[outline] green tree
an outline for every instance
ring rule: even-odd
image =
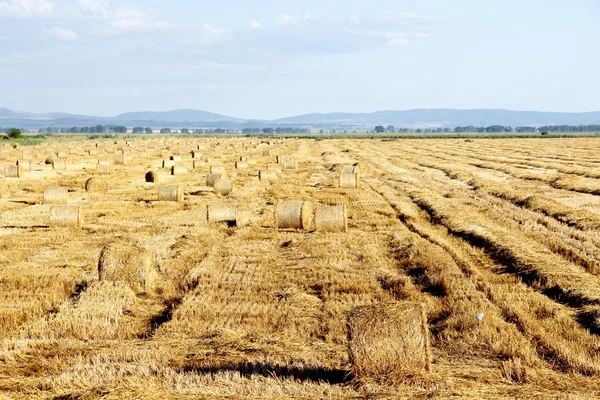
[[[148,127],[147,127],[144,129],[146,134],[152,134],[153,132],[152,128]]]
[[[138,133],[142,133],[144,132],[144,128],[142,127],[134,127],[132,131],[132,133],[136,134]]]
[[[388,125],[386,128],[386,132],[391,133],[395,132],[395,127],[392,125]]]
[[[12,128],[7,131],[8,137],[14,139],[22,137],[22,132],[20,129],[16,128]]]
[[[162,128],[160,131],[161,134],[169,134],[171,133],[171,129],[169,128]]]
[[[384,126],[380,125],[379,125],[375,127],[375,132],[377,133],[381,133],[385,132],[385,130]]]

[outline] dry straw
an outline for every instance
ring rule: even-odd
[[[297,161],[290,157],[288,157],[284,159],[283,164],[283,168],[286,169],[297,169]]]
[[[54,162],[56,158],[56,156],[52,155],[51,155],[46,158],[45,163],[47,165],[52,165]]]
[[[355,173],[345,173],[341,172],[340,177],[339,184],[340,188],[357,188],[359,184],[359,175]]]
[[[229,195],[233,190],[233,181],[219,178],[215,180],[213,185],[213,189],[215,193],[220,195],[225,196]]]
[[[159,186],[158,191],[158,201],[166,201],[183,202],[184,196],[184,186],[175,184],[173,185],[165,185]]]
[[[158,277],[155,254],[149,250],[134,246],[129,246],[114,243],[106,246],[101,251],[98,264],[98,273],[100,281],[119,281],[126,282],[135,292],[142,293],[150,291],[154,289]]]
[[[431,358],[428,327],[424,309],[421,304],[406,302],[398,302],[369,306],[355,307],[348,315],[349,356],[354,376],[359,379],[388,380],[399,383],[421,372],[431,370]]]
[[[172,168],[175,164],[175,162],[171,160],[163,160],[162,167],[162,168],[167,169],[168,169]]]
[[[104,165],[99,164],[97,167],[97,173],[100,175],[111,175],[113,171],[113,169],[112,165]]]
[[[271,183],[277,181],[278,177],[276,171],[272,170],[260,170],[259,173],[259,177],[260,181],[265,182]]]
[[[185,167],[177,166],[172,166],[171,169],[171,175],[183,175],[187,173],[188,171]]]
[[[127,165],[128,161],[126,155],[122,154],[115,154],[113,161],[115,165]]]
[[[108,166],[112,165],[111,161],[109,160],[98,160],[98,165],[108,165]]]
[[[67,187],[50,186],[45,188],[43,196],[43,204],[68,204],[68,191]]]
[[[96,177],[92,177],[88,179],[87,179],[85,183],[85,189],[87,192],[94,193],[105,193],[108,191],[109,187],[107,181],[104,179]]]
[[[222,178],[222,174],[218,173],[212,173],[208,175],[207,176],[206,181],[206,185],[212,187],[217,180]]]
[[[267,170],[274,171],[278,174],[281,174],[282,170],[280,165],[278,164],[268,164],[267,166]]]
[[[31,162],[27,160],[17,160],[16,163],[16,165],[18,165],[22,167],[24,172],[30,171],[31,169]]]
[[[309,230],[311,226],[312,214],[312,206],[310,202],[306,201],[300,201],[293,200],[289,201],[283,201],[277,206],[276,215],[276,222],[278,229],[288,229]]]
[[[159,176],[157,172],[153,171],[148,171],[145,175],[145,181],[149,183],[158,183],[159,179]]]
[[[315,208],[315,228],[317,231],[328,232],[346,232],[348,228],[347,221],[347,209],[345,205],[335,205],[333,206],[321,206]]]
[[[183,158],[179,155],[172,155],[171,157],[170,155],[170,160],[171,160],[175,162],[181,161],[182,159]]]
[[[6,152],[0,151],[0,160],[6,160],[7,156]]]
[[[222,165],[211,165],[210,168],[210,174],[221,174],[225,173],[225,167]]]
[[[64,159],[66,159],[68,157],[68,153],[66,151],[62,150],[57,152],[57,158]]]
[[[209,204],[207,208],[207,219],[209,223],[216,223],[225,222],[231,225],[236,225],[237,221],[237,212],[236,207],[231,205],[225,204]]]
[[[67,168],[67,164],[65,159],[62,159],[59,158],[55,159],[52,165],[54,170],[60,170],[65,171]]]
[[[81,207],[75,206],[58,205],[50,208],[50,226],[55,227],[74,227],[81,228],[83,224],[83,219]]]
[[[4,172],[4,176],[8,178],[19,178],[23,176],[24,170],[23,172],[23,167],[19,165],[10,165],[5,167]]]
[[[235,162],[235,168],[238,169],[247,169],[248,167],[248,163],[245,161],[239,161]]]

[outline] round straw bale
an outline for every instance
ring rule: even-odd
[[[340,188],[357,188],[359,183],[359,175],[355,173],[341,173],[340,176]]]
[[[275,182],[278,178],[276,171],[272,170],[260,170],[259,173],[259,177],[260,181],[268,182],[270,183]]]
[[[171,169],[171,175],[183,175],[187,173],[188,171],[185,167],[177,166],[172,166]]]
[[[181,159],[183,158],[179,155],[173,155],[170,157],[170,161],[171,160],[175,162],[183,160]]]
[[[341,173],[344,174],[344,173],[351,174],[357,173],[356,168],[355,166],[344,166],[342,169]]]
[[[91,148],[88,150],[88,154],[91,155],[97,155],[98,153],[97,149],[95,148]]]
[[[266,157],[271,155],[271,151],[269,150],[263,150],[263,151],[262,155]]]
[[[231,225],[236,225],[237,217],[237,212],[236,207],[231,205],[225,204],[209,204],[207,208],[207,219],[209,223],[226,222]]]
[[[151,291],[154,289],[158,276],[156,268],[156,258],[154,253],[148,250],[134,245],[130,246],[118,243],[113,243],[104,247],[100,254],[98,265],[98,273],[100,281],[117,281],[126,282],[135,292],[140,293]]]
[[[22,155],[21,159],[23,160],[27,160],[29,161],[33,160],[33,153],[30,151],[22,151]]]
[[[55,227],[74,227],[81,228],[83,224],[83,219],[81,207],[77,206],[58,205],[50,207],[50,226]]]
[[[176,163],[172,160],[163,160],[162,167],[165,169],[171,169],[175,164]]]
[[[239,159],[239,161],[243,162],[247,162],[248,161],[248,157],[246,156],[240,156]]]
[[[211,165],[210,168],[210,174],[223,174],[225,171],[225,167],[222,165]]]
[[[115,154],[114,157],[114,164],[117,165],[127,165],[130,160],[131,160],[131,156],[130,155],[120,154]]]
[[[112,165],[111,161],[109,160],[98,160],[98,165],[110,165],[108,166]]]
[[[0,160],[2,161],[6,160],[7,156],[6,152],[2,151],[0,153]]]
[[[19,178],[23,176],[24,170],[23,172],[23,167],[20,165],[10,165],[5,167],[4,172],[4,176],[8,178]]]
[[[235,168],[238,169],[244,169],[248,168],[248,163],[244,161],[239,161],[235,162]]]
[[[67,168],[67,164],[65,159],[56,158],[53,163],[53,170],[66,170]]]
[[[22,166],[23,170],[24,171],[26,172],[31,170],[31,161],[27,160],[17,160],[16,164],[20,166]]]
[[[346,232],[348,227],[347,224],[347,210],[345,205],[335,205],[333,206],[321,206],[315,208],[315,228],[317,231],[328,232]]]
[[[311,226],[312,212],[312,206],[310,202],[306,201],[297,201],[294,200],[290,201],[282,201],[278,206],[276,212],[277,227],[280,229],[294,229],[309,230]]]
[[[57,158],[64,159],[66,159],[68,157],[68,153],[66,151],[62,150],[57,152]]]
[[[43,200],[43,204],[68,204],[68,191],[67,187],[53,186],[49,186],[44,189]]]
[[[96,177],[91,177],[86,180],[85,185],[85,189],[87,192],[96,193],[106,193],[109,189],[107,181],[104,179]]]
[[[158,191],[158,201],[166,201],[183,202],[184,198],[184,186],[182,185],[172,184],[174,185],[165,185],[159,186]]]
[[[280,166],[277,164],[268,164],[267,166],[267,170],[275,171],[277,174],[281,174],[282,170]]]
[[[283,164],[284,169],[297,169],[297,161],[292,158],[289,157],[284,159]]]
[[[100,164],[97,167],[97,173],[101,175],[108,175],[112,174],[113,170],[113,169],[112,165],[108,165]]]
[[[153,171],[148,171],[145,175],[145,181],[151,183],[157,183],[159,180],[159,176],[157,172]]]
[[[214,181],[213,185],[213,189],[215,193],[220,195],[225,196],[229,195],[233,190],[233,181],[219,178]]]
[[[56,157],[55,155],[51,155],[46,158],[45,163],[47,165],[51,165],[53,164],[55,159],[56,159]]]
[[[204,162],[209,162],[210,160],[210,159],[209,155],[204,154],[200,156],[200,160]]]
[[[407,377],[419,372],[431,370],[431,359],[428,327],[424,309],[421,304],[406,302],[397,302],[353,308],[348,316],[349,338],[349,355],[354,375],[358,378],[388,379],[391,381],[400,382]]]
[[[223,175],[222,174],[210,173],[212,174],[208,174],[206,180],[206,185],[212,187],[214,184],[216,180],[221,179]]]

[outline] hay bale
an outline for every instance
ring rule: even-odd
[[[27,160],[17,160],[16,163],[16,165],[18,165],[22,167],[24,172],[30,171],[31,169],[31,161]]]
[[[55,227],[74,227],[81,228],[83,224],[83,219],[81,207],[75,206],[59,205],[61,206],[54,206],[50,208],[50,226]]]
[[[171,169],[171,175],[183,175],[187,173],[188,171],[185,167],[177,166],[172,166]]]
[[[283,168],[286,169],[297,169],[298,166],[296,160],[290,157],[288,157],[283,160]]]
[[[333,206],[321,206],[315,208],[315,228],[317,231],[328,232],[347,232],[348,225],[347,224],[347,210],[345,205],[335,205]]]
[[[95,148],[90,148],[88,151],[88,155],[97,155],[98,153],[97,149]]]
[[[170,155],[170,160],[171,160],[175,162],[181,161],[182,159],[183,158],[179,155],[172,155],[171,157]]]
[[[112,164],[110,160],[98,160],[98,165],[102,165],[111,166]]]
[[[163,160],[162,164],[162,168],[165,169],[171,169],[175,164],[176,163],[172,160]]]
[[[431,359],[428,328],[424,309],[421,304],[406,302],[397,302],[355,308],[348,314],[349,342],[349,356],[355,377],[360,379],[369,378],[377,380],[382,379],[388,379],[398,382],[417,373],[431,370]]]
[[[277,206],[276,215],[276,222],[278,229],[288,229],[309,230],[311,226],[312,214],[312,206],[310,202],[306,201],[283,201]]]
[[[91,177],[86,180],[85,185],[85,189],[87,192],[94,193],[105,193],[107,192],[109,188],[108,183],[107,181],[101,178],[95,177]]]
[[[153,171],[148,171],[145,175],[145,182],[152,183],[158,183],[159,179],[159,176],[157,172]]]
[[[344,174],[344,173],[351,174],[357,173],[356,167],[353,165],[351,166],[344,166],[342,169],[341,173]]]
[[[68,155],[67,151],[61,150],[57,152],[57,158],[62,159],[67,159]]]
[[[233,190],[233,181],[220,178],[219,178],[214,181],[213,185],[213,189],[215,193],[220,195],[225,196],[229,195]]]
[[[213,187],[215,182],[219,179],[223,179],[221,178],[225,176],[221,174],[211,173],[212,174],[208,174],[206,180],[206,185],[212,187]]]
[[[115,154],[113,159],[113,163],[116,165],[126,165],[127,163],[127,161],[124,154]]]
[[[2,151],[1,153],[0,151],[0,161],[3,161],[7,159],[7,153]]]
[[[113,243],[104,247],[101,251],[98,264],[98,275],[100,281],[117,281],[126,282],[134,292],[141,293],[151,291],[155,288],[158,277],[156,266],[156,258],[154,253],[146,249],[141,248],[137,246],[129,246],[117,243]]]
[[[68,204],[68,191],[67,187],[53,186],[49,186],[44,189],[43,200],[43,204]]]
[[[222,165],[211,165],[210,168],[210,174],[221,174],[225,173],[225,167]]]
[[[22,166],[18,165],[10,165],[5,167],[4,172],[4,176],[8,178],[18,178],[22,177],[24,173],[23,168]]]
[[[51,155],[46,158],[44,163],[47,165],[52,165],[57,157],[55,155]]]
[[[278,177],[276,171],[272,170],[260,170],[259,173],[259,177],[260,181],[270,183],[277,181]]]
[[[210,162],[210,156],[206,154],[204,154],[200,156],[200,161],[206,162]]]
[[[267,166],[267,170],[275,171],[277,174],[281,174],[282,170],[280,166],[281,165],[275,164],[268,164]]]
[[[209,223],[214,223],[225,222],[231,225],[237,225],[237,212],[236,207],[231,205],[225,204],[210,204],[207,208],[207,219]]]
[[[53,163],[53,170],[59,170],[66,171],[67,167],[67,164],[65,159],[56,158]]]
[[[235,162],[235,168],[238,169],[247,169],[248,167],[248,163],[244,161],[239,161]]]
[[[165,185],[159,186],[158,191],[158,201],[166,201],[183,202],[184,198],[184,186],[182,185],[172,184],[174,185]]]
[[[112,165],[99,165],[101,164],[97,165],[97,170],[96,170],[99,175],[110,175],[113,173],[113,169]]]
[[[263,155],[265,157],[267,157],[271,155],[271,151],[269,150],[263,150],[262,156]]]
[[[357,188],[359,184],[359,175],[355,173],[343,173],[343,171],[340,175],[340,179],[339,182],[340,188]]]

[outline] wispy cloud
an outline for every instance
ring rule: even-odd
[[[53,28],[45,30],[46,33],[53,36],[63,40],[69,41],[73,41],[77,39],[78,38],[78,34],[74,31],[70,29],[58,26],[53,27]]]
[[[0,16],[4,16],[21,18],[44,17],[51,16],[54,12],[56,6],[53,2],[45,0],[9,0],[0,2]]]

